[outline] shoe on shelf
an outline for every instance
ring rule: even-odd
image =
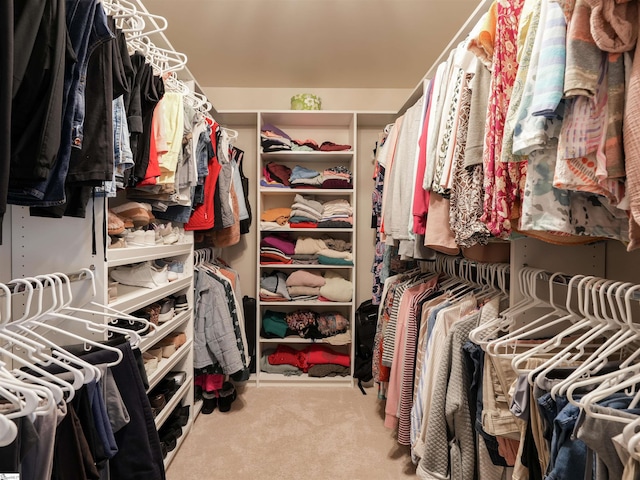
[[[107,227],[109,235],[117,235],[121,234],[125,231],[125,227],[124,223],[118,216],[115,212],[108,210],[108,218],[107,223],[108,221]]]
[[[179,313],[188,310],[189,307],[187,299],[187,296],[183,294],[179,295],[174,295],[175,301],[174,309],[175,313]]]
[[[173,371],[168,373],[165,377],[165,379],[169,380],[173,380],[178,387],[182,386],[186,380],[187,376],[186,372],[182,371]]]
[[[144,234],[144,245],[147,246],[155,246],[156,244],[156,234],[154,230],[146,230],[148,231],[144,231],[143,236]]]
[[[160,258],[155,260],[156,265],[161,267],[166,265],[170,271],[177,273],[184,273],[184,263],[183,261],[168,259],[164,259]]]
[[[113,269],[110,273],[111,279],[125,285],[148,288],[154,288],[165,285],[169,282],[168,277],[168,271],[166,267],[162,268],[155,267],[152,263],[147,261],[142,263],[131,266],[124,266]]]
[[[168,245],[178,243],[180,239],[180,232],[178,227],[173,227],[170,232],[165,236],[163,237],[163,241],[165,245]]]
[[[155,218],[151,212],[151,205],[147,203],[135,202],[128,202],[111,208],[112,211],[120,216],[132,221],[135,227],[143,227],[148,225]]]
[[[143,352],[143,362],[146,374],[149,376],[157,369],[158,365],[158,358],[155,356],[147,352]]]
[[[135,230],[130,232],[126,237],[127,246],[137,247],[146,246],[145,239],[145,232],[142,230]]]
[[[126,241],[123,237],[115,236],[110,236],[110,243],[108,246],[109,249],[121,248],[125,248],[127,245]]]
[[[158,318],[159,323],[163,323],[172,319],[174,315],[174,309],[175,301],[172,297],[168,297],[160,301],[160,310]]]

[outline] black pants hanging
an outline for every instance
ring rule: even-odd
[[[0,77],[0,246],[2,242],[2,228],[3,218],[6,211],[10,164],[11,147],[10,143],[11,135],[11,112],[13,68],[13,4],[14,0],[3,0],[0,4],[0,69],[3,73]]]

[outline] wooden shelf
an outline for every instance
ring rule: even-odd
[[[262,232],[270,232],[274,231],[277,232],[286,231],[295,232],[299,231],[304,232],[354,232],[354,228],[300,228],[284,227],[275,228],[271,229],[271,228],[266,229],[262,228],[259,230]]]

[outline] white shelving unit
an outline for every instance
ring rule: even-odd
[[[82,306],[91,300],[100,305],[107,305],[111,308],[126,313],[131,313],[171,295],[186,294],[189,306],[193,306],[193,233],[186,232],[183,240],[180,244],[103,249],[102,221],[107,209],[104,199],[97,199],[94,208],[97,228],[93,231],[91,217],[56,219],[31,217],[26,207],[12,207],[12,278],[26,277],[58,271],[68,273],[76,272],[84,268],[89,268],[94,272],[96,295],[92,294],[90,282],[75,282],[71,284],[74,296],[73,306]],[[193,309],[190,308],[158,326],[154,333],[144,336],[139,348],[144,353],[172,332],[185,332],[188,341],[172,355],[160,361],[157,368],[150,376],[148,393],[171,371],[185,371],[188,378],[155,419],[156,427],[161,427],[177,404],[191,405],[189,421],[179,442],[186,436],[195,418],[193,402]],[[151,289],[117,284],[117,299],[109,301],[108,286],[110,269],[158,259],[174,259],[184,263],[184,271],[177,280]],[[62,322],[58,325],[72,332],[78,328],[73,322]],[[49,333],[48,338],[64,345],[69,340]],[[105,322],[107,318],[100,315],[99,307],[94,306],[96,314],[93,320]],[[91,251],[92,240],[94,236],[98,247],[95,253]],[[173,457],[173,450],[164,461],[166,466]],[[94,334],[94,340],[106,340],[101,334]]]
[[[278,270],[288,274],[301,269],[319,272],[336,271],[353,283],[353,293],[351,302],[303,301],[273,302],[261,301],[257,294],[257,340],[256,353],[258,366],[263,351],[284,344],[295,349],[302,349],[313,343],[321,343],[339,352],[348,353],[353,364],[354,353],[353,330],[350,326],[351,342],[347,345],[332,345],[323,340],[314,340],[291,336],[282,339],[264,338],[261,334],[262,316],[266,310],[289,312],[300,309],[308,309],[318,312],[337,311],[346,316],[352,326],[354,320],[356,299],[355,234],[356,198],[355,189],[285,188],[259,186],[259,182],[263,175],[263,167],[271,161],[293,169],[297,165],[320,171],[333,166],[344,166],[352,172],[354,188],[357,180],[357,115],[352,112],[312,111],[273,111],[258,113],[257,144],[258,159],[257,164],[257,215],[268,209],[279,207],[291,207],[297,194],[322,202],[337,199],[346,199],[352,206],[354,213],[354,228],[292,228],[287,226],[276,228],[259,225],[259,232],[257,236],[258,270],[256,292],[260,291],[260,279],[263,274]],[[325,235],[351,242],[354,261],[354,266],[282,264],[261,264],[259,259],[260,243],[264,236],[277,232],[289,232],[294,239],[305,236],[317,238]],[[261,153],[260,136],[261,127],[268,124],[279,128],[295,139],[313,139],[320,144],[325,141],[350,145],[352,150],[331,152],[317,151],[289,151]],[[263,372],[258,369],[256,379],[258,385],[300,385],[353,386],[352,376],[319,378],[311,377],[305,373],[299,376],[288,376]]]

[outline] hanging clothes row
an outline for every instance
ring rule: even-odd
[[[451,259],[433,270],[448,272],[439,276],[418,272],[388,280],[376,338],[374,372],[381,398],[385,398],[385,426],[396,429],[399,444],[409,445],[419,478],[486,479],[567,479],[636,478],[639,466],[637,429],[640,424],[638,352],[640,331],[633,320],[640,310],[640,286],[591,276],[568,276],[525,267],[519,273],[521,300],[506,309],[507,265],[476,265],[465,260]],[[421,298],[414,295],[418,285],[427,296]]]
[[[381,135],[376,151],[374,208],[381,243],[398,246],[400,255],[423,259],[425,246],[451,255],[494,240],[522,234],[558,244],[576,245],[602,239],[616,239],[636,249],[638,188],[634,129],[638,96],[631,56],[637,37],[638,1],[625,2],[614,9],[610,4],[605,8],[588,1],[512,0],[495,2],[464,41],[454,49],[425,85],[424,95]]]
[[[5,3],[6,13],[3,17],[2,66],[8,80],[2,86],[0,109],[3,120],[0,140],[2,172],[0,187],[0,215],[4,214],[7,203],[31,207],[31,215],[53,217],[71,216],[83,217],[90,196],[115,196],[117,191],[126,188],[130,199],[150,205],[156,218],[182,223],[188,222],[193,210],[206,199],[213,202],[213,195],[203,196],[203,188],[210,169],[207,142],[221,143],[217,158],[225,176],[220,187],[220,202],[232,219],[234,214],[247,219],[245,187],[237,171],[241,154],[232,150],[229,138],[238,133],[221,128],[210,116],[211,105],[203,95],[193,91],[175,75],[187,62],[186,55],[154,45],[149,36],[166,28],[167,20],[140,10],[125,0],[95,1],[46,0],[39,8],[11,1]],[[238,198],[238,206],[233,202],[234,191]]]
[[[195,250],[195,310],[194,333],[194,366],[196,375],[213,374],[231,377],[235,381],[245,381],[249,379],[249,369],[251,358],[249,352],[242,303],[239,274],[220,259],[214,257],[212,248]]]
[[[83,308],[74,308],[71,282],[89,281],[94,285],[93,273],[87,268],[77,274],[67,275],[58,273],[14,280],[8,284],[0,284],[0,348],[4,360],[12,362],[13,368],[3,363],[0,369],[0,394],[3,406],[0,416],[0,472],[20,473],[20,478],[35,479],[139,478],[140,472],[147,478],[160,480],[165,478],[161,446],[146,393],[147,379],[138,347],[142,335],[153,335],[153,324],[144,319],[131,316],[91,301]],[[24,311],[12,316],[12,297],[23,295]]]

